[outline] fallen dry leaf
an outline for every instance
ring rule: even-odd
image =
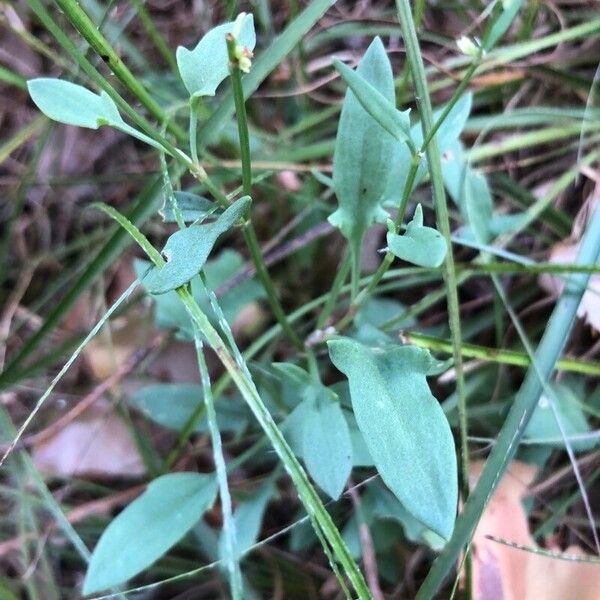
[[[538,547],[530,534],[527,516],[521,499],[536,476],[536,467],[515,461],[511,465],[500,482],[477,527],[473,540],[473,600],[565,600],[573,598],[579,600],[600,600],[600,565],[569,561],[533,553],[493,540],[489,536],[531,548]],[[479,461],[471,465],[471,487],[475,484],[483,467],[483,462]],[[573,547],[560,554],[585,556],[580,549]]]
[[[75,476],[86,477],[139,477],[145,474],[145,466],[131,434],[124,423],[115,413],[107,402],[100,402],[85,413],[82,417],[71,422],[49,439],[34,446],[32,456],[35,465],[43,474],[67,478]]]

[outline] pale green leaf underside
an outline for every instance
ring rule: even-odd
[[[352,455],[352,447],[348,425],[343,415],[339,402],[324,397],[315,403],[310,403],[304,413],[303,434],[303,456],[308,471],[314,480],[332,499],[336,500],[340,497],[351,471],[353,462]],[[329,391],[324,388],[329,396]]]
[[[431,393],[427,384],[426,377],[434,362],[427,350],[409,346],[372,349],[352,340],[344,338],[328,342],[330,355],[334,365],[346,375],[349,381],[351,398],[356,419],[375,464],[383,480],[403,505],[415,518],[446,540],[452,535],[458,500],[457,471],[454,444],[449,425],[439,404]]]
[[[387,242],[388,248],[396,257],[421,267],[432,268],[439,267],[443,262],[447,252],[447,245],[442,235],[434,228],[423,226],[423,219],[422,208],[419,203],[412,221],[408,224],[404,235],[399,235],[392,232],[387,233]]]
[[[179,71],[186,88],[191,96],[214,96],[218,86],[229,74],[229,63],[226,40],[226,35],[232,31],[235,21],[216,26],[204,35],[193,50],[189,50],[183,47],[177,47],[176,56]],[[256,42],[253,17],[250,13],[244,19],[237,43],[253,51]]]
[[[405,141],[410,139],[410,109],[403,111],[399,111],[394,104],[365,79],[359,72],[353,70],[337,59],[334,59],[334,65],[363,108],[373,118],[389,133],[399,141]]]
[[[346,93],[339,122],[333,162],[333,181],[339,207],[329,218],[330,222],[341,230],[344,236],[350,241],[353,252],[357,254],[366,229],[377,220],[384,220],[387,216],[380,203],[389,175],[389,163],[395,140],[381,125],[367,113],[350,88]],[[394,82],[391,67],[381,40],[375,37],[358,66],[357,73],[368,82],[390,103],[395,104]]]
[[[217,485],[215,476],[193,473],[175,473],[156,478],[141,496],[135,500],[113,520],[103,533],[95,548],[89,564],[82,592],[87,595],[122,584],[151,565],[183,537],[212,505],[216,497]]]
[[[235,222],[242,218],[251,202],[250,198],[246,196],[238,200],[224,211],[214,223],[194,225],[178,231],[169,237],[163,251],[167,264],[162,267],[154,267],[144,280],[144,285],[151,294],[162,294],[175,289],[187,283],[199,273],[219,236],[232,227]]]
[[[114,101],[103,91],[98,95],[86,88],[68,81],[54,78],[38,78],[27,81],[28,91],[33,101],[42,112],[51,119],[65,124],[87,128],[96,129],[104,125],[110,126],[161,150],[162,146],[144,134],[124,122]]]

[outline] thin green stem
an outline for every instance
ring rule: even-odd
[[[217,422],[217,417],[214,405],[209,374],[204,355],[203,344],[199,330],[194,325],[194,338],[203,391],[204,404],[206,408],[207,420],[212,442],[214,459],[219,488],[223,518],[223,530],[225,542],[225,560],[228,573],[231,592],[233,600],[241,600],[243,593],[242,579],[237,550],[237,534],[233,514],[232,505],[227,478],[227,470],[222,448],[222,441]]]
[[[236,55],[237,40],[230,33],[227,37],[227,45],[230,64],[230,71],[240,144],[240,149],[242,169],[242,178],[243,194],[252,196],[252,176],[248,126],[239,60],[239,56]],[[287,336],[297,349],[303,349],[302,342],[291,326],[280,302],[273,282],[268,272],[253,225],[250,221],[245,221],[242,227],[245,240],[248,247],[260,281],[265,289],[269,303],[275,317],[282,327]]]
[[[189,132],[189,139],[190,153],[193,163],[199,166],[197,136],[198,111],[199,97],[192,96],[190,99]]]
[[[524,352],[492,348],[463,342],[461,350],[463,357],[488,362],[524,367],[528,367],[531,363],[528,354]],[[415,332],[402,332],[402,337],[405,342],[416,346],[452,355],[452,342],[447,340]],[[600,363],[581,360],[573,358],[564,358],[557,361],[556,370],[566,372],[575,372],[595,376],[600,376]]]
[[[373,293],[378,285],[393,263],[394,255],[389,251],[387,251],[385,257],[375,273],[372,275],[366,288],[354,297],[348,311],[335,326],[337,333],[342,331],[351,323],[359,309]],[[395,231],[398,232],[404,219],[410,196],[412,192],[420,161],[420,154],[413,154],[410,169],[408,173],[399,207],[396,216],[394,224]]]
[[[248,375],[247,367],[241,368],[231,353],[226,344],[197,303],[187,286],[179,287],[176,292],[195,326],[209,345],[217,355],[259,423],[285,467],[293,482],[300,498],[312,520],[320,529],[351,582],[360,599],[372,600],[368,587],[360,570],[351,555],[338,530],[305,472],[259,395],[254,383]],[[160,254],[134,225],[121,216],[113,215],[126,230],[141,246],[157,267],[163,267],[165,262]],[[346,582],[339,582],[343,587]]]
[[[248,124],[239,63],[239,57],[236,57],[236,51],[237,41],[231,33],[227,37],[227,45],[229,61],[229,69],[232,86],[233,95],[237,119],[238,132],[240,144],[240,153],[242,168],[242,182],[244,195],[252,195],[252,181],[250,149]]]
[[[351,256],[349,252],[347,252],[342,261],[341,265],[338,269],[328,296],[327,301],[319,315],[316,325],[316,329],[319,330],[324,327],[333,311],[347,277],[351,264]]]
[[[425,137],[422,145],[420,151],[425,152],[431,140],[445,120],[452,109],[460,98],[463,92],[468,86],[477,69],[481,63],[481,58],[482,54],[480,54],[470,66],[461,78],[461,81],[455,90],[451,98],[445,106],[441,114],[433,126]]]
[[[466,393],[462,360],[460,312],[457,281],[452,248],[449,216],[441,168],[441,159],[436,137],[432,136],[426,148],[426,152],[433,193],[438,228],[446,241],[448,249],[445,262],[445,277],[447,289],[449,321],[453,345],[453,356],[455,365],[458,402],[458,415],[460,434],[461,494],[465,501],[469,495],[469,459]],[[421,125],[424,139],[428,139],[430,131],[434,128],[433,115],[424,65],[410,7],[409,0],[396,0],[398,15],[406,48],[407,57],[412,72],[421,119]],[[467,585],[470,591],[471,579],[471,560],[467,555],[466,565]]]
[[[471,538],[484,509],[517,449],[520,440],[543,391],[544,383],[551,375],[567,341],[574,322],[579,304],[589,281],[589,273],[571,275],[556,305],[535,355],[537,368],[530,367],[500,431],[476,487],[470,495],[456,524],[453,535],[431,569],[417,595],[418,599],[430,599],[435,595],[462,550]],[[600,255],[600,206],[597,206],[586,230],[576,259],[576,263],[589,264],[596,263]]]

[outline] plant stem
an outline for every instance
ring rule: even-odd
[[[194,324],[194,338],[203,390],[204,403],[206,408],[207,420],[211,436],[215,466],[219,485],[219,492],[223,515],[223,531],[225,542],[225,560],[228,573],[231,592],[233,600],[241,600],[243,593],[242,579],[237,549],[237,539],[235,523],[233,516],[232,505],[227,478],[227,469],[223,454],[221,437],[217,422],[217,417],[214,405],[209,374],[204,355],[203,344],[198,328]]]
[[[453,356],[455,365],[460,437],[461,493],[464,502],[469,496],[469,460],[466,394],[462,358],[460,312],[457,282],[452,249],[449,216],[441,168],[441,157],[435,136],[431,136],[426,151],[438,227],[446,241],[448,249],[445,262],[445,279],[447,288],[449,320],[453,346]],[[411,68],[421,120],[421,125],[424,139],[429,139],[429,133],[434,127],[433,116],[426,75],[422,57],[410,7],[409,0],[396,0],[398,15],[406,48],[407,58]],[[467,555],[466,564],[467,585],[469,590],[471,586],[471,558]]]
[[[461,348],[463,357],[476,359],[488,362],[524,367],[528,367],[531,363],[527,353],[513,350],[504,350],[472,344],[463,343]],[[447,340],[410,331],[401,334],[406,343],[439,352],[452,354],[452,342]],[[581,360],[573,358],[559,359],[556,365],[557,371],[574,372],[595,376],[600,376],[600,363]]]
[[[368,587],[358,566],[352,557],[342,537],[301,465],[285,439],[259,395],[254,383],[248,375],[248,370],[245,364],[241,367],[231,353],[226,344],[197,303],[190,291],[187,284],[175,290],[194,324],[212,349],[217,355],[259,423],[285,467],[294,484],[299,496],[313,523],[320,531],[329,544],[335,556],[342,566],[361,600],[372,600]],[[166,264],[162,256],[133,224],[113,209],[104,205],[103,209],[116,219],[119,223],[140,246],[157,267],[162,267]],[[341,586],[345,588],[345,581],[340,581]],[[236,355],[241,355],[236,345]]]
[[[199,166],[197,143],[197,134],[198,110],[199,97],[191,97],[190,100],[189,132],[189,137],[190,153],[192,160],[195,165]]]
[[[543,390],[544,383],[550,377],[563,350],[576,317],[577,309],[589,281],[589,274],[581,273],[570,277],[556,305],[535,355],[537,368],[530,367],[500,431],[477,484],[468,499],[457,521],[453,535],[431,569],[417,595],[418,599],[430,599],[434,596],[462,550],[470,540],[483,511],[518,447],[519,442],[536,407]],[[596,263],[600,255],[600,207],[598,205],[582,239],[576,263],[589,264]]]
[[[349,309],[346,313],[335,326],[337,332],[344,330],[352,321],[358,310],[371,295],[392,264],[395,256],[388,250],[383,260],[376,272],[372,275],[366,288],[354,297]],[[410,169],[408,173],[400,203],[394,223],[396,232],[398,232],[403,221],[410,196],[412,192],[420,161],[419,154],[413,154]]]
[[[235,54],[237,41],[231,34],[227,36],[227,45],[230,64],[230,72],[240,143],[240,150],[242,169],[242,178],[243,194],[252,196],[252,177],[248,125],[238,57]],[[250,221],[245,221],[242,226],[243,233],[259,278],[266,292],[269,303],[276,319],[281,325],[284,332],[297,349],[302,350],[304,345],[291,326],[281,305],[274,285],[264,261],[254,227]]]
[[[248,379],[231,355],[223,341],[186,288],[179,288],[177,292],[188,313],[227,370],[278,454],[291,478],[308,513],[314,518],[344,569],[360,599],[371,599],[370,593],[363,576],[342,539],[340,534],[313,487],[310,483],[306,474],[260,397],[252,381]]]

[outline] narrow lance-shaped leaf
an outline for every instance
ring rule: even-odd
[[[348,479],[353,465],[353,457],[352,442],[348,425],[335,392],[325,386],[311,375],[296,365],[288,363],[274,363],[275,369],[295,387],[302,400],[290,414],[286,420],[286,427],[291,444],[300,451],[308,471],[316,483],[334,500],[339,498]]]
[[[218,237],[227,230],[244,215],[251,201],[247,196],[238,200],[224,211],[214,223],[193,225],[185,229],[180,230],[170,236],[163,250],[163,254],[168,262],[163,268],[156,267],[144,278],[144,285],[149,292],[155,294],[162,294],[175,289],[185,284],[198,274],[206,261]]]
[[[113,520],[103,533],[95,548],[89,564],[82,592],[87,595],[122,584],[151,565],[175,544],[196,524],[204,512],[212,506],[216,496],[217,484],[214,475],[203,475],[195,473],[175,473],[156,478],[141,496],[135,500]]]
[[[229,74],[229,62],[226,41],[226,35],[233,31],[236,20],[218,26],[212,29],[204,35],[193,50],[189,50],[183,47],[178,47],[176,54],[177,63],[181,77],[191,97],[204,96],[214,96],[218,86]],[[252,51],[256,43],[253,16],[249,13],[243,20],[237,39],[238,44]]]
[[[439,404],[431,393],[425,377],[436,364],[427,350],[409,346],[372,349],[352,340],[344,338],[328,342],[330,355],[334,365],[348,377],[352,403],[356,419],[375,464],[383,480],[410,514],[447,541],[452,533],[456,514],[458,493],[456,460],[453,440],[447,420]]]
[[[422,206],[418,204],[413,219],[408,225],[404,234],[399,235],[392,231],[388,232],[387,237],[388,248],[396,257],[419,266],[433,268],[439,267],[443,262],[447,252],[447,244],[443,237],[436,229],[424,226]]]
[[[332,499],[336,500],[340,497],[352,469],[352,447],[349,429],[341,408],[332,391],[322,386],[319,396],[310,401],[305,414],[305,419],[303,425],[303,456],[307,469],[314,480]]]
[[[334,65],[365,111],[374,119],[389,133],[399,141],[405,141],[410,140],[410,121],[409,117],[410,109],[403,111],[399,111],[394,104],[365,79],[358,71],[354,71],[338,59],[334,59]]]
[[[367,228],[377,220],[383,221],[387,216],[380,203],[387,184],[390,158],[395,140],[381,125],[366,112],[351,90],[347,90],[339,122],[333,162],[333,181],[339,207],[329,218],[330,222],[341,230],[344,236],[349,240],[353,256],[353,264],[356,272],[363,237]],[[391,103],[395,104],[394,82],[391,67],[383,45],[379,38],[375,38],[358,65],[357,72]]]
[[[38,78],[27,81],[28,91],[33,101],[40,110],[49,118],[62,123],[86,128],[97,129],[101,126],[108,125],[136,138],[160,150],[164,150],[162,146],[152,139],[124,122],[114,101],[103,90],[99,95],[86,88],[68,81],[54,78]]]

